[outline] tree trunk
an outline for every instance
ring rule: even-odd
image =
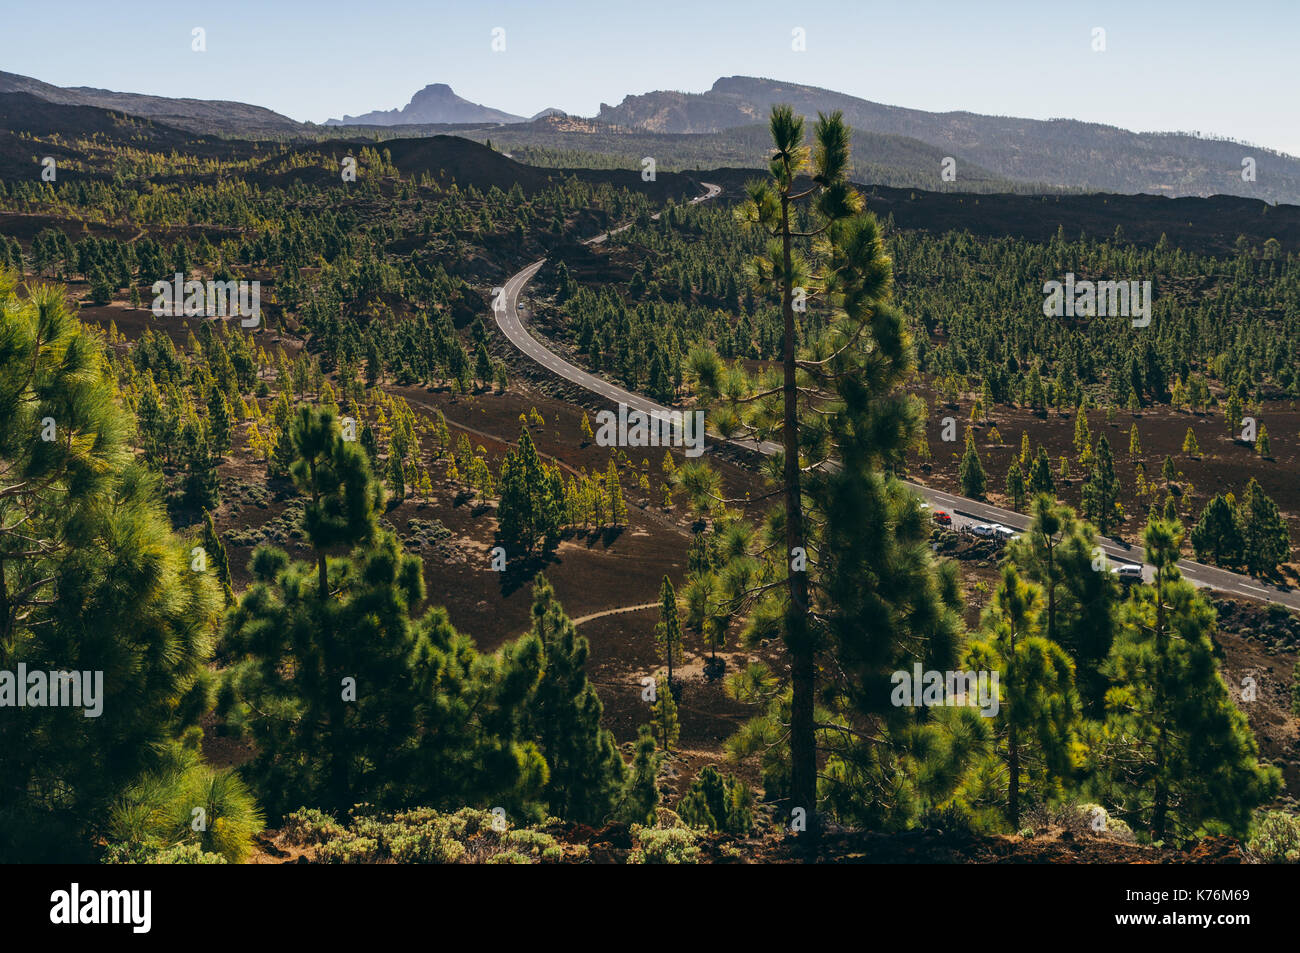
[[[1055,573],[1054,556],[1054,543],[1049,537],[1047,544],[1048,568],[1048,614],[1047,639],[1054,642],[1056,640],[1055,629],[1056,601],[1055,596],[1057,582]]]
[[[785,622],[785,639],[791,655],[792,695],[790,746],[791,750],[791,805],[806,810],[807,834],[816,834],[816,743],[814,721],[815,658],[808,636],[807,614],[809,589],[806,572],[792,569],[794,549],[805,547],[799,465],[796,342],[791,282],[792,262],[788,196],[783,195],[781,224],[783,251],[782,310],[784,322],[783,382],[784,414],[783,428],[787,574],[789,591]]]
[[[1020,763],[1017,727],[1014,720],[1015,711],[1008,712],[1010,723],[1008,731],[1008,759],[1009,781],[1008,816],[1014,833],[1019,830],[1020,807]],[[1013,620],[1010,631],[1011,659],[1014,664],[1016,647],[1016,634]]]
[[[1156,696],[1156,717],[1160,719],[1155,754],[1155,788],[1153,804],[1152,834],[1153,840],[1163,840],[1165,833],[1168,805],[1168,790],[1165,774],[1168,717],[1165,708],[1165,685],[1167,646],[1164,618],[1163,589],[1160,577],[1164,566],[1156,568],[1157,621],[1156,626],[1156,655],[1157,673]]]
[[[1013,724],[1009,729],[1009,748],[1008,765],[1010,778],[1008,806],[1008,817],[1014,832],[1019,830],[1020,809],[1018,732]]]

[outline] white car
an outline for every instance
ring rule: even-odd
[[[992,528],[995,537],[1004,541],[1009,541],[1017,538],[1020,534],[1016,531],[1010,528],[1000,524],[993,524]]]
[[[975,536],[983,538],[992,538],[996,535],[996,531],[993,525],[987,524],[977,524],[971,527],[971,531]]]
[[[1117,574],[1120,581],[1126,583],[1142,582],[1143,579],[1142,566],[1133,564],[1123,564],[1118,567]]]

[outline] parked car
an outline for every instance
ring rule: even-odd
[[[977,524],[972,527],[971,531],[975,536],[983,538],[994,538],[996,533],[993,525],[987,524]]]
[[[1019,536],[1018,532],[1010,528],[1000,524],[993,524],[993,529],[995,537],[1004,541],[1011,541]]]
[[[933,516],[933,520],[937,523],[944,525],[952,525],[952,518],[945,510],[935,510]]]

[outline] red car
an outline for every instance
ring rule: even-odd
[[[952,525],[952,518],[946,511],[940,510],[935,510],[933,516],[934,522],[946,525]]]

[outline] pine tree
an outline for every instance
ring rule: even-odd
[[[228,405],[224,396],[219,388],[214,384],[211,388],[208,395],[208,407],[212,444],[215,455],[219,457],[231,449],[231,437],[232,423]]]
[[[1131,457],[1139,457],[1142,453],[1140,440],[1138,430],[1136,424],[1133,424],[1130,429],[1129,444],[1129,453]]]
[[[715,765],[707,765],[700,771],[678,803],[677,812],[683,822],[692,827],[744,836],[749,834],[753,825],[752,794],[744,782],[730,775],[724,776]]]
[[[373,541],[378,533],[377,515],[384,502],[383,490],[373,478],[364,452],[353,442],[344,440],[336,418],[328,411],[303,405],[293,420],[292,437],[296,458],[289,468],[295,486],[308,497],[304,510],[302,527],[314,552],[317,566],[317,599],[328,599],[327,557]]]
[[[20,661],[32,672],[76,669],[105,672],[96,703],[83,694],[82,705],[0,709],[0,862],[90,862],[118,804],[151,777],[173,794],[193,773],[169,771],[201,737],[200,720],[210,707],[211,677],[207,668],[220,594],[210,575],[192,570],[191,548],[171,532],[158,479],[133,454],[127,442],[134,426],[102,345],[67,308],[64,289],[31,285],[23,298],[15,292],[17,277],[0,267],[0,468],[5,473],[0,501],[0,691],[11,707],[18,690],[31,697],[30,685],[15,686],[13,673]],[[137,830],[152,834],[157,819],[146,811]]]
[[[605,477],[605,491],[610,524],[614,526],[621,526],[626,522],[627,511],[616,466],[614,461],[611,457]]]
[[[386,471],[386,487],[388,497],[400,503],[406,496],[406,470],[402,458],[396,452],[391,452]]]
[[[1255,444],[1255,448],[1259,456],[1263,459],[1269,459],[1271,455],[1270,450],[1270,444],[1266,425],[1260,424]]]
[[[682,641],[676,594],[669,577],[665,575],[661,586],[660,601],[660,620],[656,626],[655,632],[656,642],[662,651],[667,670],[669,684],[674,684],[673,673],[674,664],[680,659],[682,648]]]
[[[204,550],[206,561],[216,579],[222,588],[227,604],[232,603],[234,597],[227,553],[223,542],[216,530],[212,514],[205,509],[201,544]]]
[[[491,382],[493,375],[493,369],[491,359],[484,342],[480,342],[476,352],[475,375],[481,385],[485,387]]]
[[[1110,528],[1124,517],[1119,504],[1120,486],[1115,472],[1113,458],[1108,440],[1103,435],[1099,441],[1096,461],[1083,487],[1083,512],[1086,518],[1092,521],[1102,535],[1109,535]]]
[[[1044,448],[1040,447],[1031,467],[1029,475],[1029,491],[1035,495],[1042,493],[1054,494],[1054,482],[1052,477],[1050,461]]]
[[[581,429],[582,445],[588,445],[594,440],[594,434],[588,414],[584,411],[581,423]]]
[[[1242,406],[1241,401],[1235,393],[1231,393],[1228,398],[1225,411],[1225,421],[1228,426],[1228,430],[1235,436],[1240,426],[1242,415]]]
[[[373,470],[377,466],[379,459],[378,441],[374,429],[368,421],[362,426],[359,436],[359,442]]]
[[[666,677],[661,675],[656,681],[655,699],[652,705],[652,727],[656,741],[663,751],[668,752],[679,742],[680,726],[678,718],[678,707],[671,687]]]
[[[1085,453],[1085,450],[1091,447],[1091,435],[1085,410],[1080,404],[1076,409],[1075,424],[1073,442],[1077,453],[1081,455]]]
[[[963,495],[977,500],[983,497],[986,486],[986,476],[976,450],[972,432],[968,430],[966,437],[966,445],[964,454],[960,465],[959,472]]]
[[[782,503],[760,534],[741,527],[713,589],[718,614],[744,617],[743,638],[781,646],[780,674],[759,664],[739,673],[732,688],[763,709],[729,744],[734,755],[760,754],[766,795],[807,811],[809,835],[816,836],[820,803],[857,822],[865,811],[877,817],[910,812],[906,797],[878,799],[892,744],[916,718],[851,686],[872,683],[920,653],[955,663],[956,590],[938,579],[915,498],[892,477],[922,432],[918,403],[902,391],[915,366],[906,319],[891,303],[892,275],[879,225],[848,181],[850,133],[838,112],[818,119],[811,149],[804,144],[804,122],[789,106],[776,106],[768,123],[774,146],[768,181],[751,185],[738,215],[768,245],[748,263],[757,291],[781,307],[781,384],[748,375],[742,367],[724,367],[717,353],[700,347],[690,353],[689,367],[695,394],[736,426],[728,432],[783,443],[771,476]],[[717,496],[694,462],[678,473],[696,511],[717,510]],[[881,718],[881,732],[862,738],[852,726]],[[807,316],[795,310],[796,298],[811,303]],[[827,700],[824,717],[815,708],[819,696]],[[819,752],[825,755],[826,770],[819,773]],[[816,553],[835,555],[818,564]]]
[[[1241,836],[1246,832],[1254,809],[1274,797],[1281,784],[1278,770],[1258,763],[1258,749],[1245,716],[1238,710],[1215,664],[1211,634],[1215,619],[1213,610],[1182,577],[1177,567],[1182,526],[1158,522],[1147,525],[1143,540],[1147,560],[1156,569],[1155,585],[1139,587],[1123,608],[1123,625],[1105,669],[1113,684],[1107,695],[1108,717],[1091,749],[1097,786],[1105,804],[1113,805],[1132,826],[1146,828],[1157,842],[1171,835],[1180,840],[1212,821]]]
[[[1076,681],[1088,712],[1100,713],[1108,683],[1099,672],[1111,648],[1116,629],[1115,612],[1120,596],[1112,574],[1097,565],[1099,546],[1095,531],[1088,523],[1079,521],[1071,508],[1042,493],[1031,504],[1032,522],[1020,538],[1007,545],[1007,558],[1025,578],[1041,588],[1043,603],[1041,626],[1043,637],[1066,650],[1076,664]]]
[[[1245,566],[1250,573],[1257,576],[1269,575],[1276,572],[1278,564],[1287,561],[1290,550],[1290,541],[1287,526],[1275,502],[1265,494],[1256,479],[1252,476],[1237,508],[1238,521],[1241,529],[1242,553]]]
[[[288,475],[289,468],[293,461],[295,453],[291,430],[287,425],[276,430],[268,463],[268,474],[273,477],[283,477]]]
[[[1003,567],[1002,578],[984,622],[985,639],[972,644],[966,668],[976,671],[999,671],[1005,691],[996,716],[999,735],[1005,752],[1007,785],[1006,818],[1013,832],[1019,829],[1022,812],[1022,790],[1039,806],[1062,797],[1064,783],[1074,771],[1073,751],[1077,744],[1076,734],[1080,711],[1074,685],[1074,666],[1060,646],[1040,635],[1041,593],[1038,586],[1023,581],[1014,566]]]
[[[421,560],[404,552],[392,533],[379,533],[373,519],[383,494],[355,444],[342,442],[332,416],[310,408],[294,422],[300,457],[294,464],[295,480],[307,494],[304,527],[317,552],[352,545],[352,550],[331,560],[333,586],[324,598],[308,598],[313,565],[291,562],[282,550],[259,546],[252,559],[253,583],[227,619],[224,644],[233,657],[218,704],[229,725],[253,743],[256,755],[248,770],[273,817],[306,803],[336,812],[360,801],[395,806],[460,807],[468,803],[490,803],[523,812],[534,811],[548,770],[534,742],[517,737],[545,665],[542,645],[534,638],[510,644],[495,656],[480,657],[467,637],[456,632],[440,607],[416,619],[413,610],[425,599]]]
[[[1013,458],[1006,476],[1006,493],[1012,504],[1012,508],[1018,512],[1024,506],[1026,497],[1026,487],[1023,473],[1018,462]]]
[[[218,459],[213,449],[209,428],[206,421],[191,416],[181,429],[180,452],[184,468],[183,498],[186,506],[196,509],[216,507],[219,498]]]
[[[1200,455],[1200,449],[1196,437],[1192,428],[1188,427],[1182,446],[1182,452],[1194,457]]]
[[[640,729],[622,798],[614,812],[615,819],[628,824],[648,824],[653,822],[660,798],[657,782],[657,775],[662,756],[657,751],[653,727],[643,725]]]
[[[500,501],[498,508],[498,521],[500,537],[505,544],[523,546],[530,554],[542,540],[552,540],[557,536],[560,526],[562,499],[553,499],[553,485],[535,448],[527,427],[522,427],[517,445],[503,459],[498,482]]]
[[[550,814],[580,823],[599,824],[612,812],[626,784],[626,770],[611,733],[601,727],[602,705],[585,672],[590,647],[565,614],[544,574],[534,583],[531,636],[541,644],[543,660],[541,677],[528,707],[532,734],[548,765],[548,778],[543,792]]]

